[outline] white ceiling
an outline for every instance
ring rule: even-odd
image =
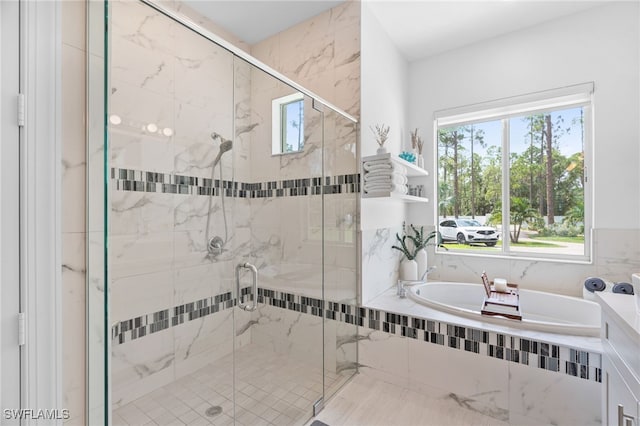
[[[412,1],[392,1],[364,0],[392,40],[410,62],[411,61],[433,55],[555,19],[606,3],[602,1],[569,1],[565,0],[547,1],[538,0],[492,1],[481,0],[471,1],[436,1],[432,0]]]
[[[217,24],[250,45],[254,44],[336,6],[344,1],[314,0],[233,0],[182,0],[196,11],[208,17]]]
[[[551,20],[612,1],[608,0],[449,0],[361,0],[366,3],[392,40],[409,61],[430,56]],[[254,44],[342,3],[344,1],[314,0],[182,0],[187,4],[248,44]]]

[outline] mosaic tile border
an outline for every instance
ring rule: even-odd
[[[360,193],[360,174],[348,174],[332,176],[295,179],[290,179],[252,183],[205,178],[194,176],[171,174],[120,168],[112,168],[110,174],[114,190],[188,195],[220,196],[222,190],[225,196],[240,198],[263,198],[301,196],[328,194]]]
[[[265,288],[258,288],[258,303],[325,318],[403,337],[410,338],[442,346],[542,369],[602,383],[601,354],[588,352],[573,348],[470,327],[464,327],[438,321],[342,303],[323,300]],[[143,337],[147,335],[233,307],[236,303],[229,292],[121,322],[112,328],[112,344],[120,344]],[[241,300],[249,299],[250,287],[241,289]]]

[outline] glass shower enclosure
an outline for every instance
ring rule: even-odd
[[[357,370],[356,326],[334,312],[357,301],[357,124],[354,119],[168,8],[149,1],[90,2],[89,21],[89,228],[89,371],[88,424],[303,424]]]

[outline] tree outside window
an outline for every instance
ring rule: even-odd
[[[438,180],[438,207],[440,222],[446,218],[474,218],[484,225],[493,226],[501,232],[501,241],[495,248],[467,241],[464,245],[457,242],[446,243],[449,249],[478,250],[502,254],[523,252],[553,255],[586,256],[585,239],[585,104],[579,104],[568,107],[534,111],[522,114],[508,113],[486,120],[477,120],[439,126],[437,130]],[[508,179],[508,200],[503,197],[504,179]],[[504,161],[505,152],[509,161]]]

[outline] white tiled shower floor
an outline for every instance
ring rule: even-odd
[[[267,425],[287,425],[302,424],[311,417],[313,404],[322,394],[322,366],[316,365],[273,352],[261,346],[248,345],[236,352],[236,425],[256,426]],[[115,410],[112,415],[114,426],[127,425],[233,425],[233,356],[228,356],[208,365],[191,374],[164,386]],[[331,392],[346,380],[344,376],[327,373],[325,378]],[[206,410],[214,405],[222,408],[222,412],[212,417],[205,415]]]

